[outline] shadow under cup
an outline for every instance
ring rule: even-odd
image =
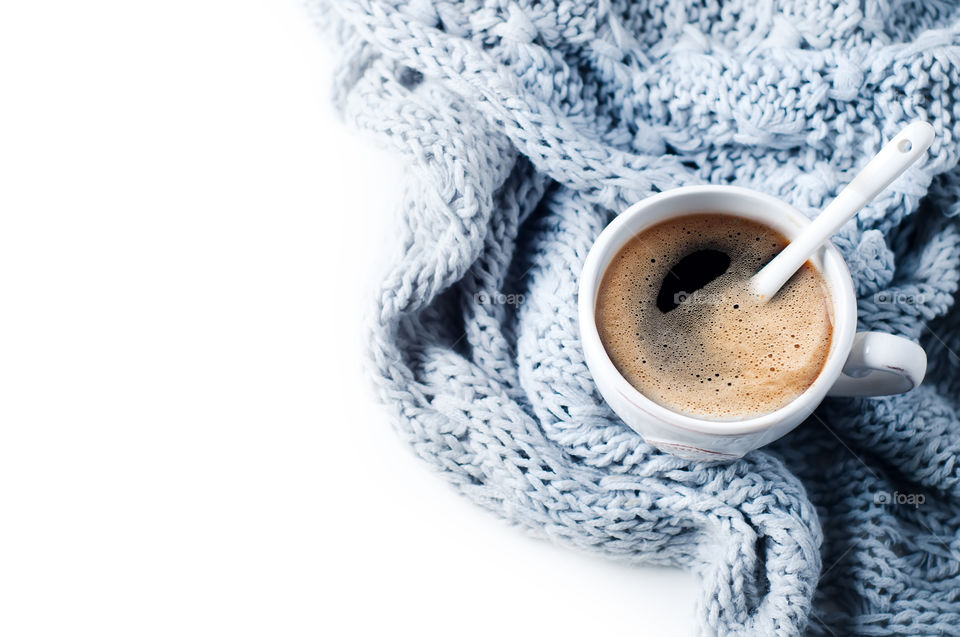
[[[671,409],[645,396],[620,374],[602,344],[596,322],[595,311],[600,285],[608,266],[628,241],[641,232],[664,221],[692,214],[719,214],[736,216],[771,228],[790,241],[809,223],[809,219],[790,205],[762,193],[734,186],[693,186],[662,192],[631,206],[605,228],[588,254],[581,276],[578,307],[582,343],[587,364],[603,397],[623,420],[652,443],[672,444],[679,437],[698,451],[732,457],[742,455],[745,442],[753,449],[775,440],[804,420],[822,400],[839,377],[852,346],[856,330],[856,301],[851,277],[842,256],[832,243],[824,244],[808,262],[819,272],[826,286],[833,327],[829,349],[820,373],[805,391],[785,405],[771,412],[745,418],[715,419],[695,416]],[[723,437],[730,437],[730,449],[725,454]]]

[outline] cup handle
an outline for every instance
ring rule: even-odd
[[[920,345],[904,338],[880,332],[859,332],[855,336],[852,348],[840,376],[828,393],[829,396],[856,397],[893,395],[909,391],[921,383],[925,375],[927,360],[925,352]]]

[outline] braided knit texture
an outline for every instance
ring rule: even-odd
[[[378,390],[399,432],[421,458],[471,500],[540,536],[627,562],[677,565],[696,570],[702,587],[697,610],[702,633],[727,635],[960,635],[960,351],[960,315],[953,309],[960,270],[960,126],[960,8],[947,0],[598,0],[441,0],[310,0],[316,20],[339,48],[333,99],[346,120],[393,148],[407,165],[395,259],[381,286],[369,335],[369,355]],[[601,400],[583,360],[576,317],[576,284],[586,253],[603,227],[628,205],[663,189],[697,183],[735,184],[774,194],[812,216],[836,195],[847,173],[860,167],[903,126],[916,118],[932,122],[938,134],[929,153],[834,238],[851,268],[859,298],[859,328],[902,334],[922,342],[930,361],[925,384],[905,396],[877,399],[828,399],[797,431],[729,465],[697,463],[662,454],[622,423]]]

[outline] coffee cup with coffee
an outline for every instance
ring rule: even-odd
[[[877,332],[856,332],[857,308],[852,279],[839,251],[829,242],[823,244],[771,299],[761,300],[751,293],[749,279],[807,227],[811,221],[788,203],[742,187],[706,185],[680,188],[660,193],[631,206],[602,232],[588,254],[580,279],[578,313],[585,359],[602,396],[623,421],[658,448],[690,459],[729,460],[775,440],[802,423],[826,396],[879,396],[909,391],[923,380],[927,357],[919,345],[901,337]]]

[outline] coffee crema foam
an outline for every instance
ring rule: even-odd
[[[657,224],[633,237],[612,260],[602,279],[596,305],[596,322],[604,348],[621,374],[645,396],[671,409],[699,417],[719,419],[744,419],[777,410],[804,392],[818,376],[826,360],[832,337],[831,307],[825,281],[808,261],[767,304],[760,303],[748,289],[749,279],[787,245],[787,239],[769,227],[728,214],[692,214]],[[679,296],[676,308],[663,312],[656,303],[665,278],[675,276],[670,269],[685,257],[702,250],[716,250],[731,257],[727,271],[698,290]]]

